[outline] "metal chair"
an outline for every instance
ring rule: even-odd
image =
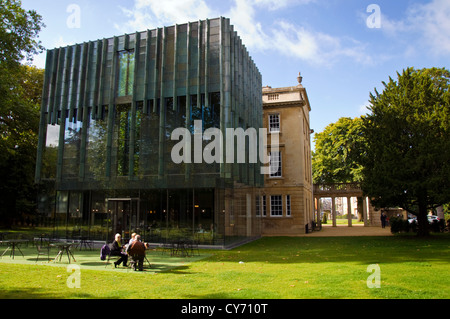
[[[200,255],[198,245],[198,241],[197,241],[194,239],[189,239],[188,241],[187,239],[186,246],[187,250],[190,251],[191,255],[194,256],[195,256],[195,251],[197,251],[197,255]]]
[[[164,243],[162,243],[160,247],[162,248],[161,250],[161,254],[165,254],[166,252],[170,252],[170,254],[172,257],[176,248],[176,242],[174,241],[170,241],[166,239]]]
[[[47,261],[51,260],[50,259],[50,252],[51,246],[47,243],[48,244],[41,245],[37,244],[36,246],[37,252],[36,264],[38,262],[39,258],[39,256],[43,255],[47,255]]]

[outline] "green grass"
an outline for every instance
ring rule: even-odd
[[[202,257],[172,259],[157,252],[151,252],[150,259],[155,267],[144,272],[135,272],[124,269],[105,268],[103,263],[99,263],[99,251],[90,252],[74,251],[81,269],[81,288],[68,288],[67,279],[70,274],[66,269],[67,263],[52,267],[42,262],[36,264],[33,259],[37,256],[31,248],[24,250],[26,257],[16,257],[14,264],[7,253],[0,261],[0,298],[97,298],[198,299],[231,299],[235,298],[244,299],[319,299],[341,298],[353,299],[450,299],[450,236],[439,234],[426,239],[407,236],[379,237],[297,237],[282,237],[264,238],[229,251],[215,250],[201,251]],[[367,280],[370,274],[366,268],[372,264],[379,264],[382,288],[367,288]]]

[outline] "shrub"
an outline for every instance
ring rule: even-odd
[[[430,225],[430,230],[433,232],[443,232],[445,228],[445,224],[444,219],[440,219],[439,222],[435,220],[434,219]]]
[[[408,232],[410,227],[408,226],[410,226],[408,221],[401,218],[396,217],[392,217],[389,221],[391,226],[391,231],[393,234],[403,232]]]

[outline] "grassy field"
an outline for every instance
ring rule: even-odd
[[[67,282],[71,273],[67,272],[67,263],[58,264],[34,261],[36,254],[33,247],[24,248],[25,259],[20,255],[12,261],[7,252],[0,261],[0,299],[19,298],[108,299],[112,298],[181,299],[254,299],[410,299],[450,299],[450,238],[448,234],[438,234],[426,239],[419,239],[413,236],[373,237],[340,237],[316,238],[300,237],[296,238],[284,237],[264,238],[229,251],[215,250],[201,251],[201,257],[174,258],[154,251],[148,256],[154,267],[143,272],[105,267],[99,258],[99,251],[74,251],[80,270],[80,288],[69,288]],[[380,271],[380,288],[368,288],[367,282],[372,273],[368,271],[368,265],[378,264]]]

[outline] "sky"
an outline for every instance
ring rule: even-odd
[[[298,85],[297,76],[301,73],[311,106],[310,125],[315,132],[322,132],[326,126],[342,117],[358,117],[369,112],[366,107],[371,93],[384,90],[382,81],[387,81],[406,68],[444,67],[450,70],[450,0],[220,0],[22,0],[22,5],[26,10],[34,9],[41,15],[46,26],[41,32],[39,38],[46,49],[50,49],[160,27],[220,17],[228,18],[242,40],[262,75],[263,86],[281,87]],[[45,68],[45,53],[36,56],[33,63],[40,68]]]

